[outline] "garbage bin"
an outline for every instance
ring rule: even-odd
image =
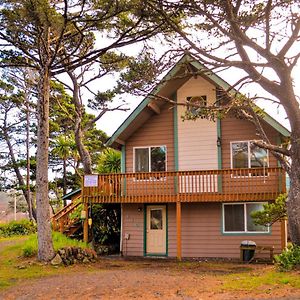
[[[241,256],[242,261],[247,262],[251,261],[255,253],[256,245],[257,244],[253,241],[249,241],[245,240],[247,241],[242,241],[240,246]]]

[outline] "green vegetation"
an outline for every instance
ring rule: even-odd
[[[243,274],[239,273],[228,275],[225,276],[222,288],[226,290],[234,291],[251,291],[260,290],[263,288],[269,291],[276,286],[289,284],[291,286],[295,288],[300,288],[300,278],[298,274],[278,272],[273,269],[262,273],[248,272]]]
[[[29,239],[37,235],[33,235],[31,236],[16,236],[9,238],[4,238],[0,239],[0,290],[8,287],[26,279],[39,278],[45,276],[54,275],[60,273],[60,274],[73,271],[73,267],[66,268],[64,267],[53,267],[53,266],[37,262],[35,259],[31,259],[25,258],[22,255],[24,244]],[[61,241],[55,244],[56,246],[60,244],[61,246],[62,239],[57,239]],[[65,243],[64,246],[68,246]]]
[[[120,152],[113,149],[105,149],[100,156],[99,161],[97,168],[97,172],[102,173],[119,173],[121,170],[121,154]]]
[[[15,221],[11,221],[10,223],[4,224],[0,224],[0,237],[8,237],[16,235],[26,235],[34,233],[38,230],[35,223],[31,221],[27,220],[23,219],[25,220]]]
[[[279,255],[275,256],[275,258],[276,262],[280,269],[281,270],[286,271],[291,270],[297,267],[298,266],[300,266],[300,246],[291,245]]]
[[[286,203],[287,198],[287,194],[280,194],[276,199],[274,203],[268,203],[263,205],[263,210],[251,213],[251,216],[254,220],[255,224],[260,225],[269,226],[276,222],[281,220],[287,218]]]
[[[53,232],[52,235],[54,250],[56,251],[61,248],[66,247],[75,247],[88,248],[88,246],[86,243],[73,239],[71,239],[62,234],[58,232]],[[24,243],[22,247],[22,252],[23,256],[27,257],[31,257],[37,255],[38,248],[37,235],[35,234],[30,236],[29,237]]]
[[[272,270],[261,274],[257,274],[252,272],[241,274],[234,274],[226,276],[226,280],[222,286],[227,290],[247,290],[249,291],[254,290],[260,287],[269,286],[269,287],[277,285],[285,284],[289,284],[294,287],[300,288],[300,279],[297,274],[283,273]]]

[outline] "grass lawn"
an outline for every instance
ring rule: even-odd
[[[34,252],[36,242],[35,235],[31,235],[29,236],[18,236],[7,238],[0,238],[0,290],[13,285],[25,279],[38,278],[45,276],[72,272],[72,266],[67,268],[63,266],[58,267],[38,262],[36,257],[27,258],[23,257],[24,247]],[[54,245],[56,249],[65,246],[71,246],[63,239],[59,239]],[[76,241],[73,246],[77,245]]]

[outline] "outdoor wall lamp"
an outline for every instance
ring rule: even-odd
[[[221,147],[221,139],[219,136],[217,139],[217,147]]]

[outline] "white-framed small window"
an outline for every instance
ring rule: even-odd
[[[254,222],[251,216],[251,212],[262,210],[264,202],[249,202],[245,203],[224,203],[222,206],[223,214],[222,212],[223,218],[223,233],[240,233],[242,234],[247,233],[251,234],[252,233],[269,233],[271,229],[267,226],[259,225],[254,224]]]
[[[167,170],[166,161],[167,163],[167,147],[165,146],[150,146],[148,147],[135,147],[133,148],[134,156],[134,172],[138,173],[145,172],[163,172]]]
[[[250,139],[249,141],[234,141],[230,143],[231,157],[231,169],[242,168],[268,168],[269,164],[268,150],[259,147],[253,143]],[[251,172],[251,176],[266,176],[268,175],[265,171],[257,173],[258,172]]]
[[[207,96],[205,95],[201,95],[203,96],[194,96],[192,97],[190,96],[186,98],[187,108],[187,113],[191,115],[191,116],[195,116],[199,114],[203,108],[207,106]],[[204,118],[204,116],[200,117],[203,118]]]

